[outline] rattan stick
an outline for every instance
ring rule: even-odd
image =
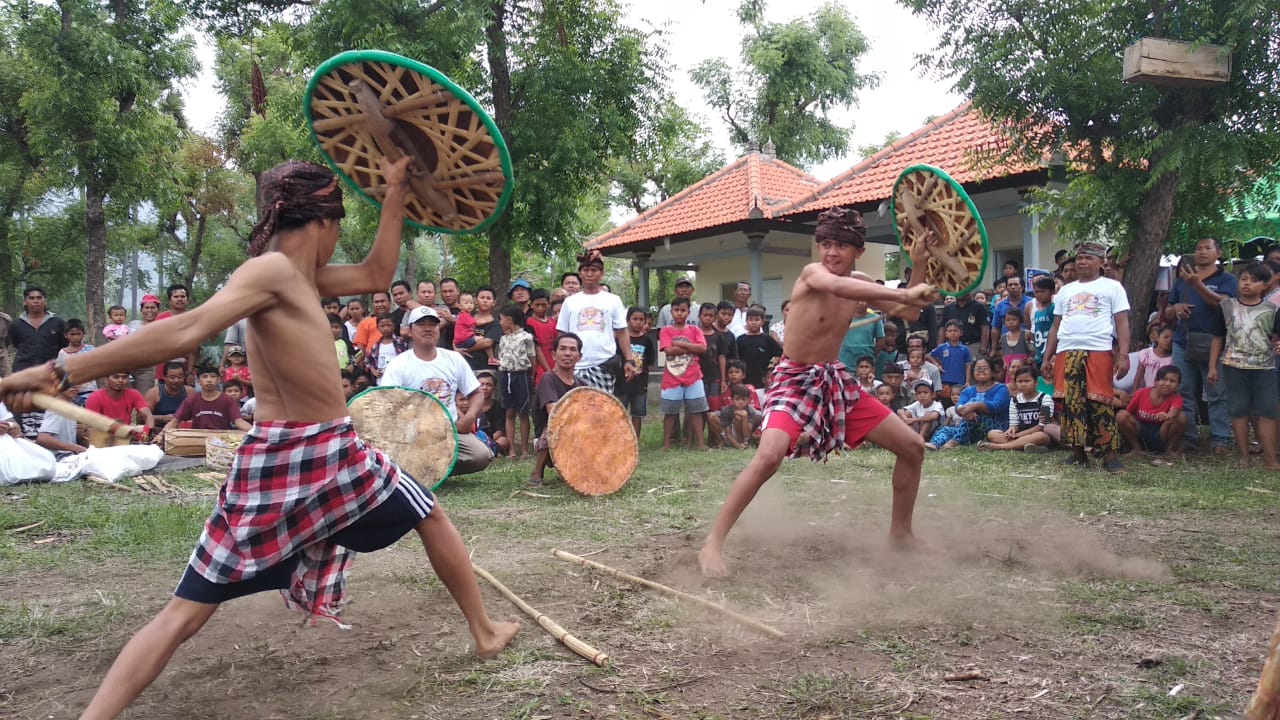
[[[555,548],[552,552],[557,558],[603,572],[616,578],[641,585],[678,599],[689,601],[729,617],[742,624],[775,638],[785,638],[785,633],[773,627],[723,607],[706,599],[636,576],[625,573],[610,567]]]
[[[537,624],[575,653],[602,667],[606,666],[609,660],[607,655],[578,639],[541,612],[529,605],[484,569],[473,565],[474,573],[489,583],[522,611],[535,620]]]

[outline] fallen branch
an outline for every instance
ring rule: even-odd
[[[571,650],[602,668],[608,664],[608,656],[575,637],[544,614],[529,605],[486,571],[478,566],[472,565],[474,573],[489,583],[522,611],[535,620],[536,623]]]
[[[43,520],[38,522],[23,526],[9,529],[9,533],[17,534],[37,528],[45,524]]]
[[[143,491],[126,485],[110,482],[104,479],[92,475],[84,476],[89,482],[100,485],[135,494],[147,494]]]
[[[957,682],[977,680],[990,680],[981,670],[972,669],[954,673],[950,673],[944,676],[944,680],[948,682]]]
[[[785,633],[773,627],[728,609],[708,600],[643,578],[625,573],[610,567],[558,549],[553,549],[553,555],[562,560],[600,571],[619,579],[644,586],[675,598],[692,602],[731,618],[758,631],[775,638],[785,638]]]

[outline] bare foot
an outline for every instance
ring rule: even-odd
[[[924,551],[930,549],[929,544],[910,533],[891,533],[890,538],[890,544],[893,550],[908,552]]]
[[[1280,470],[1280,463],[1273,462],[1263,464],[1264,469],[1273,470]]]
[[[728,576],[728,570],[725,564],[722,552],[719,548],[715,548],[705,544],[698,554],[698,558],[701,571],[705,577],[714,578],[722,578]]]
[[[521,623],[517,621],[510,621],[506,622],[492,622],[492,633],[483,639],[476,638],[476,654],[483,659],[491,659],[497,656],[514,638],[521,629]]]

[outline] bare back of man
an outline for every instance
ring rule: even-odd
[[[853,264],[863,251],[861,233],[842,232],[826,235],[820,218],[817,238],[822,260],[805,266],[793,287],[784,343],[785,360],[803,365],[828,366],[838,358],[840,344],[853,317],[855,301],[865,301],[883,312],[911,317],[936,297],[936,291],[915,278],[907,289],[888,288],[859,273],[852,273]],[[722,545],[734,524],[762,486],[776,473],[781,463],[795,445],[805,439],[771,425],[767,416],[759,446],[749,465],[735,478],[720,512],[699,553],[699,564],[704,575],[718,578],[727,574]],[[898,546],[912,546],[918,543],[912,532],[911,522],[924,454],[923,439],[892,413],[888,413],[862,437],[897,454],[892,480],[893,494],[890,539]],[[922,264],[927,258],[929,243],[916,243],[913,264]],[[766,413],[770,412],[774,387],[766,401]],[[862,229],[858,216],[855,229]]]
[[[338,238],[338,219],[319,219],[273,234],[269,247],[237,268],[223,288],[200,307],[146,327],[93,353],[76,354],[65,363],[66,377],[98,377],[119,370],[153,364],[174,356],[174,349],[190,349],[244,317],[248,317],[248,351],[257,399],[256,422],[327,423],[347,416],[329,325],[319,304],[319,296],[357,295],[387,288],[398,261],[408,161],[383,166],[388,184],[379,229],[369,256],[360,265],[328,265]],[[175,651],[210,619],[221,604],[196,602],[175,596],[121,651],[84,714],[84,718],[114,718],[159,675]],[[487,615],[461,536],[438,504],[415,526],[432,566],[461,609],[475,641],[476,652],[483,657],[496,656],[518,632],[520,624],[493,622]],[[29,409],[31,392],[52,393],[62,379],[55,370],[42,366],[3,380],[0,393],[7,405]]]

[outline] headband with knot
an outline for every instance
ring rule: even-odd
[[[592,266],[604,270],[604,262],[601,253],[598,249],[592,249],[577,257],[578,267],[580,268]]]
[[[248,254],[252,257],[260,256],[277,230],[300,227],[314,220],[339,219],[345,216],[341,187],[336,176],[324,166],[300,161],[288,161],[269,170],[259,177],[257,199],[260,219],[250,235]]]
[[[815,234],[815,241],[830,240],[863,248],[865,242],[866,230],[861,214],[852,209],[836,207],[823,212],[819,215]]]

